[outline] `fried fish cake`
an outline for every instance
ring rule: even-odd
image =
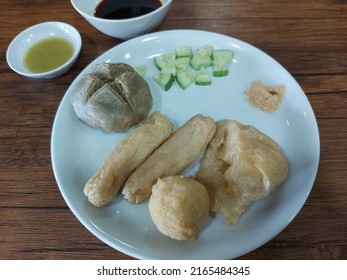
[[[224,120],[217,123],[217,131],[206,150],[195,178],[205,186],[209,194],[210,200],[210,211],[215,212],[222,213],[231,226],[237,224],[240,217],[248,208],[252,203],[267,196],[285,180],[289,169],[287,160],[279,145],[272,139],[252,126],[245,126],[234,120]]]
[[[84,188],[84,192],[90,202],[97,207],[101,207],[106,205],[112,201],[122,187],[133,170],[139,165],[163,142],[171,135],[173,129],[173,125],[167,117],[158,112],[154,112],[139,126],[131,131],[128,135],[124,137],[120,143],[115,148],[96,173],[89,179]]]
[[[216,124],[212,118],[199,114],[194,116],[178,129],[156,150],[132,173],[125,183],[122,193],[127,200],[131,203],[140,203],[151,195],[152,187],[158,178],[174,175],[181,175],[184,170],[204,151],[215,132],[216,128]]]
[[[161,233],[174,239],[181,240],[195,240],[204,224],[205,224],[209,214],[209,198],[206,190],[204,186],[192,178],[181,176],[169,176],[161,179],[158,179],[152,190],[152,194],[149,201],[149,210],[152,220]]]

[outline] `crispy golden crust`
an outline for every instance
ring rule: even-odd
[[[207,220],[209,213],[209,197],[203,185],[191,178],[180,176],[170,176],[162,179],[158,179],[157,183],[153,187],[151,196],[149,202],[149,212],[154,223],[162,234],[178,240],[193,240],[197,238],[199,232]]]
[[[214,120],[211,118],[200,115],[196,115],[178,129],[133,172],[126,182],[122,192],[127,200],[131,203],[140,203],[151,195],[151,190],[157,179],[160,178],[172,175],[180,175],[205,149],[215,132],[216,126]]]
[[[206,151],[202,159],[196,179],[204,185],[209,193],[210,201],[210,211],[215,212],[222,213],[231,225],[235,225],[238,221],[241,215],[247,210],[251,203],[267,196],[278,186],[284,181],[288,173],[288,163],[278,144],[273,140],[252,126],[244,126],[236,121],[224,120],[217,123],[217,130]]]
[[[173,127],[168,118],[158,112],[155,112],[145,120],[143,124],[132,130],[115,148],[97,172],[88,181],[84,189],[84,192],[90,202],[98,207],[104,206],[112,201],[124,184],[124,183],[134,169],[139,165],[163,142],[172,134]]]

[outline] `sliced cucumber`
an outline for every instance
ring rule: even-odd
[[[143,78],[145,77],[146,67],[145,65],[141,65],[137,66],[134,68],[137,73]]]
[[[212,55],[213,60],[215,61],[222,60],[220,61],[225,61],[226,63],[230,63],[232,61],[233,55],[233,51],[229,50],[213,50]]]
[[[176,76],[176,69],[175,65],[171,65],[173,66],[167,67],[162,68],[160,72],[163,73],[170,73],[174,76]]]
[[[195,51],[191,60],[191,65],[195,70],[199,70],[202,67],[207,68],[212,65],[212,56],[213,48],[210,46],[207,45],[200,48],[199,48]]]
[[[213,72],[213,76],[216,77],[223,77],[228,75],[229,74],[229,70],[228,65],[224,66],[215,66]]]
[[[212,65],[212,61],[211,57],[202,57],[197,55],[193,55],[193,56],[190,63],[192,67],[196,70],[198,70],[202,67],[207,68]]]
[[[154,77],[153,77],[155,81],[160,87],[166,91],[170,89],[174,82],[174,75],[173,77],[172,73],[164,73],[160,72],[156,74],[155,73]]]
[[[190,70],[185,70],[187,71],[178,71],[177,74],[176,78],[177,82],[182,89],[186,89],[187,88],[195,81],[196,77],[196,73]]]
[[[232,50],[214,50],[212,46],[208,45],[205,45],[197,49],[193,52],[191,47],[187,45],[180,45],[172,52],[159,55],[154,58],[155,64],[160,71],[160,72],[154,75],[154,79],[160,87],[161,87],[166,91],[171,87],[175,79],[182,89],[185,89],[193,83],[197,85],[210,85],[212,82],[212,77],[223,77],[229,75],[229,66],[232,61],[234,54]],[[207,68],[213,65],[212,73],[207,71]],[[144,71],[140,67],[139,72],[144,74]]]
[[[213,48],[214,47],[207,45],[201,47],[196,50],[196,54],[198,54],[200,56],[207,56],[211,57],[213,52]]]
[[[190,57],[178,57],[177,59],[176,57],[175,63],[175,67],[177,71],[184,71],[188,69],[189,67],[190,61]]]
[[[220,77],[227,76],[229,72],[228,68],[233,58],[233,52],[230,50],[214,50],[212,54],[213,61],[214,67],[213,76],[216,77]]]
[[[203,67],[201,67],[201,68],[197,75],[195,80],[195,84],[198,85],[204,86],[209,85],[212,83],[212,80],[210,76],[207,72],[205,68]]]
[[[155,64],[159,70],[162,70],[164,68],[170,68],[174,66],[175,65],[175,61],[176,57],[175,53],[166,53],[168,54],[164,54],[157,56],[154,58]]]
[[[184,57],[191,57],[192,55],[192,50],[190,46],[186,45],[182,45],[178,46],[175,50],[176,56],[177,58]]]

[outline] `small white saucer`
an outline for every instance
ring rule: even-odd
[[[9,45],[7,50],[6,57],[8,65],[16,72],[22,75],[33,78],[52,78],[63,74],[68,71],[76,60],[80,52],[82,44],[82,40],[78,31],[71,25],[61,22],[45,22],[33,26],[26,29],[16,36]],[[66,63],[50,71],[41,73],[32,73],[24,66],[24,57],[29,48],[39,41],[46,39],[51,37],[59,37],[67,40],[73,45],[73,55]]]

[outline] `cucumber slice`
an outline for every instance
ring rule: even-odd
[[[194,82],[196,77],[196,73],[190,70],[185,70],[187,71],[178,71],[177,74],[176,78],[177,82],[182,89],[186,89],[187,88]]]
[[[193,52],[190,46],[183,44],[179,46],[172,52],[159,55],[154,58],[155,64],[160,71],[161,72],[154,75],[154,79],[158,85],[166,91],[171,87],[175,79],[182,89],[185,89],[193,83],[200,86],[210,85],[212,82],[212,77],[223,77],[229,75],[229,66],[232,61],[234,54],[232,50],[225,49],[219,50],[214,50],[212,46],[206,45],[198,48]],[[205,70],[213,64],[213,69],[211,74]],[[144,70],[140,68],[138,71],[144,75]]]
[[[195,51],[191,60],[191,65],[195,70],[199,70],[201,67],[208,68],[211,64],[212,66],[212,56],[213,48],[210,46],[207,45],[200,48],[199,48]]]
[[[192,55],[192,50],[190,46],[186,45],[181,45],[177,47],[175,51],[176,55],[177,58],[184,57],[191,57]]]
[[[154,60],[156,67],[160,70],[164,69],[165,68],[169,68],[174,67],[175,63],[176,56],[175,53],[166,53],[168,54],[163,54],[155,57]]]
[[[212,53],[212,57],[214,61],[220,61],[218,62],[223,63],[227,64],[231,62],[233,58],[233,51],[229,50],[214,50]]]
[[[228,66],[221,66],[219,67],[215,66],[213,72],[213,76],[216,77],[223,77],[228,75],[229,73]]]
[[[229,71],[228,72],[229,65],[232,61],[233,57],[233,52],[230,50],[214,50],[212,54],[214,67],[213,76],[216,77],[223,77],[228,75]]]
[[[211,57],[204,57],[196,55],[193,55],[193,56],[190,63],[192,67],[196,70],[198,70],[202,67],[207,68],[212,65],[212,61]]]
[[[145,65],[141,65],[137,66],[134,68],[137,73],[143,78],[145,77],[146,67]]]
[[[209,85],[212,83],[212,80],[210,76],[207,72],[205,68],[203,67],[201,67],[200,71],[199,71],[195,80],[195,84],[198,85],[204,86]]]
[[[200,56],[207,57],[207,56],[211,57],[213,52],[213,47],[208,45],[206,45],[201,47],[196,50],[196,54],[198,54]]]
[[[163,89],[166,91],[170,89],[173,84],[174,80],[174,75],[173,77],[172,73],[164,73],[160,72],[156,74],[155,74],[153,78],[154,78],[155,82]]]
[[[177,71],[184,71],[188,69],[190,62],[190,57],[178,57],[177,59],[176,57],[175,63],[175,67]]]
[[[175,65],[174,65],[170,67],[166,67],[162,68],[163,69],[159,72],[164,73],[170,73],[174,76],[176,76],[176,69]]]

